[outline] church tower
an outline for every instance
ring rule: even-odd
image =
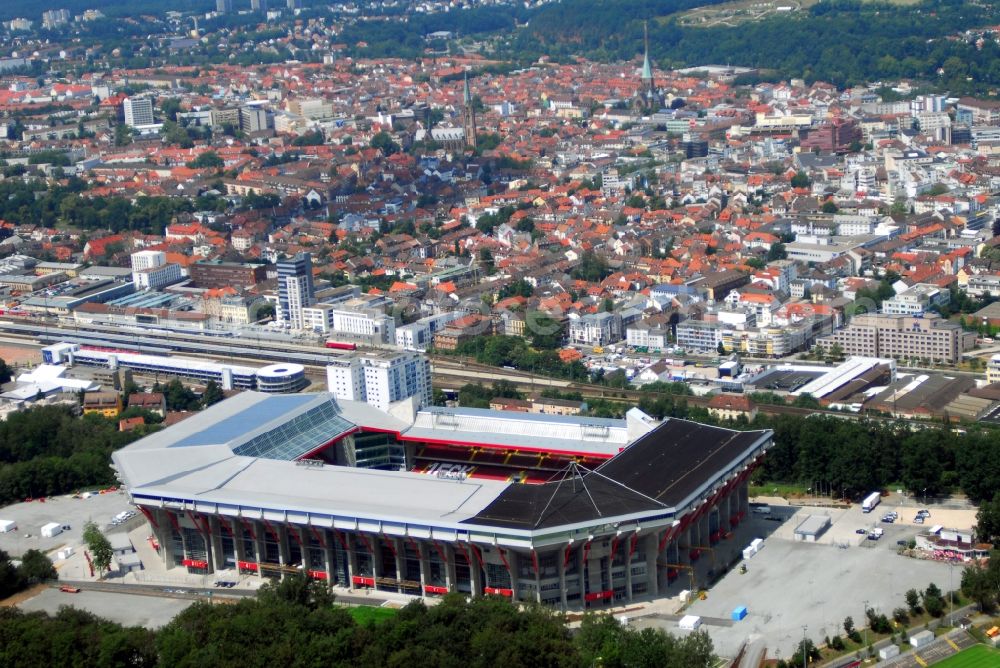
[[[655,83],[649,58],[648,39],[648,23],[644,21],[644,57],[641,75],[642,89],[641,94],[644,99],[644,106],[648,107],[653,105],[657,93]]]
[[[477,146],[476,127],[476,119],[473,101],[469,85],[467,71],[464,80],[463,105],[463,124],[464,136],[466,147],[475,150]]]

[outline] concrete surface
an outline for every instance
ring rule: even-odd
[[[13,520],[17,523],[18,531],[0,534],[0,548],[16,558],[29,549],[37,549],[47,552],[58,549],[66,545],[76,548],[81,545],[83,527],[86,522],[93,521],[105,531],[109,530],[108,524],[115,515],[126,510],[134,510],[123,492],[94,495],[86,499],[69,496],[49,497],[44,501],[23,502],[0,508],[0,519]],[[41,537],[40,528],[51,521],[70,525],[70,529],[52,538]]]
[[[744,641],[762,638],[767,646],[769,657],[788,658],[801,640],[805,625],[808,637],[819,644],[825,636],[841,633],[843,619],[850,614],[859,628],[865,624],[864,601],[872,608],[891,616],[892,609],[905,605],[903,594],[910,588],[923,589],[933,581],[945,592],[959,585],[961,570],[957,567],[950,584],[948,564],[914,559],[898,555],[896,541],[910,539],[920,527],[878,522],[888,508],[882,507],[869,514],[862,514],[858,505],[848,510],[801,507],[767,539],[763,550],[747,561],[748,573],[742,575],[735,568],[709,591],[706,600],[695,601],[685,612],[709,618],[729,619],[732,610],[741,604],[748,607],[748,618],[730,625],[704,625],[715,645],[716,652],[723,656],[734,656]],[[833,525],[817,544],[792,541],[793,529],[807,514],[831,514]],[[635,626],[655,626],[679,634],[676,623],[663,619],[638,617]],[[873,522],[886,531],[880,541],[868,541],[854,530],[872,526]]]
[[[129,626],[141,626],[152,629],[164,626],[178,614],[193,603],[189,600],[142,595],[122,594],[83,590],[75,594],[64,593],[54,589],[46,589],[41,594],[22,603],[18,607],[25,611],[44,611],[54,615],[61,606],[69,606],[88,611],[98,616]]]

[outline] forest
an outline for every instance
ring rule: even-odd
[[[596,0],[574,0],[540,9],[528,28],[517,35],[515,52],[569,56],[573,54],[604,61],[630,60],[642,52],[642,20],[669,14],[668,20],[650,21],[650,52],[657,66],[667,68],[706,64],[730,64],[771,70],[777,77],[827,81],[841,87],[882,79],[913,78],[930,82],[933,86],[955,94],[983,92],[1000,84],[1000,48],[990,39],[979,47],[971,40],[949,38],[967,29],[991,25],[995,11],[990,3],[974,4],[952,0],[904,5],[853,0],[836,0],[815,4],[807,10],[728,27],[681,27],[673,18],[686,8],[714,3],[683,1],[666,12],[649,0],[626,0],[612,6]]]
[[[133,202],[123,197],[87,197],[83,181],[72,177],[67,185],[48,187],[40,182],[26,183],[16,179],[9,179],[0,183],[0,219],[17,220],[22,223],[53,227],[63,224],[86,230],[136,231],[160,235],[176,213],[196,211],[196,207],[212,208],[213,202],[206,198],[139,197]]]
[[[247,598],[230,605],[194,604],[159,631],[123,627],[71,608],[63,608],[54,616],[38,613],[25,614],[14,608],[0,608],[0,664],[11,668],[43,666],[133,666],[137,667],[238,666],[242,668],[285,666],[403,667],[422,666],[465,668],[590,666],[650,668],[709,668],[714,660],[711,640],[702,632],[679,638],[651,629],[638,631],[621,626],[613,617],[586,617],[578,634],[571,635],[562,616],[542,607],[519,608],[504,599],[490,597],[471,599],[453,593],[432,607],[416,600],[387,618],[357,621],[349,609],[337,605],[326,585],[297,576],[264,586],[256,598]]]
[[[0,423],[0,506],[20,500],[73,492],[85,487],[113,484],[115,480],[110,464],[111,453],[146,434],[144,429],[119,433],[117,421],[93,413],[77,418],[68,406],[40,406],[21,412],[13,413]]]

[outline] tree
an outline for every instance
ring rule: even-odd
[[[909,589],[905,594],[905,599],[911,614],[918,615],[922,610],[920,604],[920,595],[916,589]]]
[[[165,400],[169,411],[182,411],[193,410],[198,407],[198,399],[194,392],[185,386],[178,378],[174,377],[167,384],[164,389]]]
[[[398,144],[394,141],[389,133],[385,131],[382,131],[374,135],[370,143],[370,147],[382,150],[384,155],[391,155],[399,152],[400,148]]]
[[[997,544],[1000,543],[1000,492],[996,492],[991,501],[982,502],[977,513],[977,525],[976,530],[977,538],[980,542]]]
[[[201,402],[202,406],[206,408],[224,399],[224,393],[220,386],[213,380],[209,380],[202,395]]]
[[[100,574],[101,579],[110,568],[113,555],[113,551],[110,543],[107,538],[93,522],[89,522],[84,526],[83,539],[90,553],[93,564]]]
[[[41,582],[57,578],[57,572],[53,565],[51,560],[43,553],[36,549],[29,549],[22,555],[20,569],[22,575],[29,584]]]
[[[963,594],[974,601],[982,612],[988,612],[993,609],[997,601],[997,597],[1000,592],[1000,583],[996,576],[1000,570],[1000,566],[993,568],[985,568],[977,562],[973,562],[963,570],[961,582],[961,590]],[[1000,551],[994,550],[991,554],[990,566],[992,567],[995,561],[1000,560]]]
[[[767,256],[767,261],[770,262],[787,258],[787,252],[783,243],[775,242],[770,247]]]
[[[806,173],[799,171],[791,178],[790,185],[794,188],[807,188],[811,185],[811,181]]]
[[[945,602],[941,591],[934,583],[930,583],[922,595],[923,607],[932,617],[940,617],[943,613],[945,606]]]
[[[225,162],[215,151],[207,150],[198,155],[194,160],[187,163],[187,167],[194,169],[210,168],[215,169],[220,169],[225,166]]]
[[[717,345],[717,351],[719,355],[725,355],[726,353],[726,349],[724,343],[720,340]]]
[[[838,213],[839,209],[836,204],[832,199],[828,199],[830,200],[825,201],[821,207],[821,212],[829,214],[833,214]]]
[[[846,616],[843,622],[843,628],[847,636],[850,637],[852,636],[855,630],[855,625],[852,616]]]

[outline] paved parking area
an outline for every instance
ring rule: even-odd
[[[68,545],[74,547],[81,544],[83,525],[89,521],[93,521],[106,531],[113,516],[125,510],[134,510],[123,492],[94,495],[86,499],[68,496],[50,497],[44,502],[36,501],[19,503],[0,508],[0,519],[16,521],[18,531],[0,534],[0,548],[16,558],[32,547],[46,552]],[[41,526],[51,522],[59,522],[72,528],[52,538],[45,538],[40,535]]]
[[[88,611],[100,617],[129,626],[141,626],[152,629],[164,626],[178,614],[192,604],[191,600],[131,594],[122,594],[84,590],[75,594],[64,593],[54,589],[46,589],[37,596],[21,603],[18,607],[25,611],[43,611],[53,614],[62,606],[69,606]]]
[[[890,615],[894,608],[904,605],[904,592],[911,588],[923,589],[932,581],[946,591],[950,588],[948,564],[902,557],[897,553],[896,540],[909,540],[920,527],[878,522],[886,508],[864,515],[856,505],[848,510],[821,508],[800,508],[769,537],[760,553],[746,561],[748,572],[742,575],[735,568],[709,591],[706,600],[694,602],[686,612],[709,618],[729,619],[735,607],[745,605],[750,613],[747,618],[730,626],[705,624],[702,628],[708,631],[720,656],[734,656],[744,641],[763,638],[770,657],[789,658],[803,635],[803,625],[813,642],[821,642],[825,636],[841,633],[843,619],[850,614],[859,626],[864,622],[864,604]],[[814,544],[791,540],[795,528],[808,514],[829,514],[834,525]],[[636,618],[635,626],[658,626],[677,634],[676,623],[656,618]],[[886,531],[880,541],[870,541],[854,531],[871,526],[875,523]],[[956,569],[951,587],[958,587],[961,571]]]

